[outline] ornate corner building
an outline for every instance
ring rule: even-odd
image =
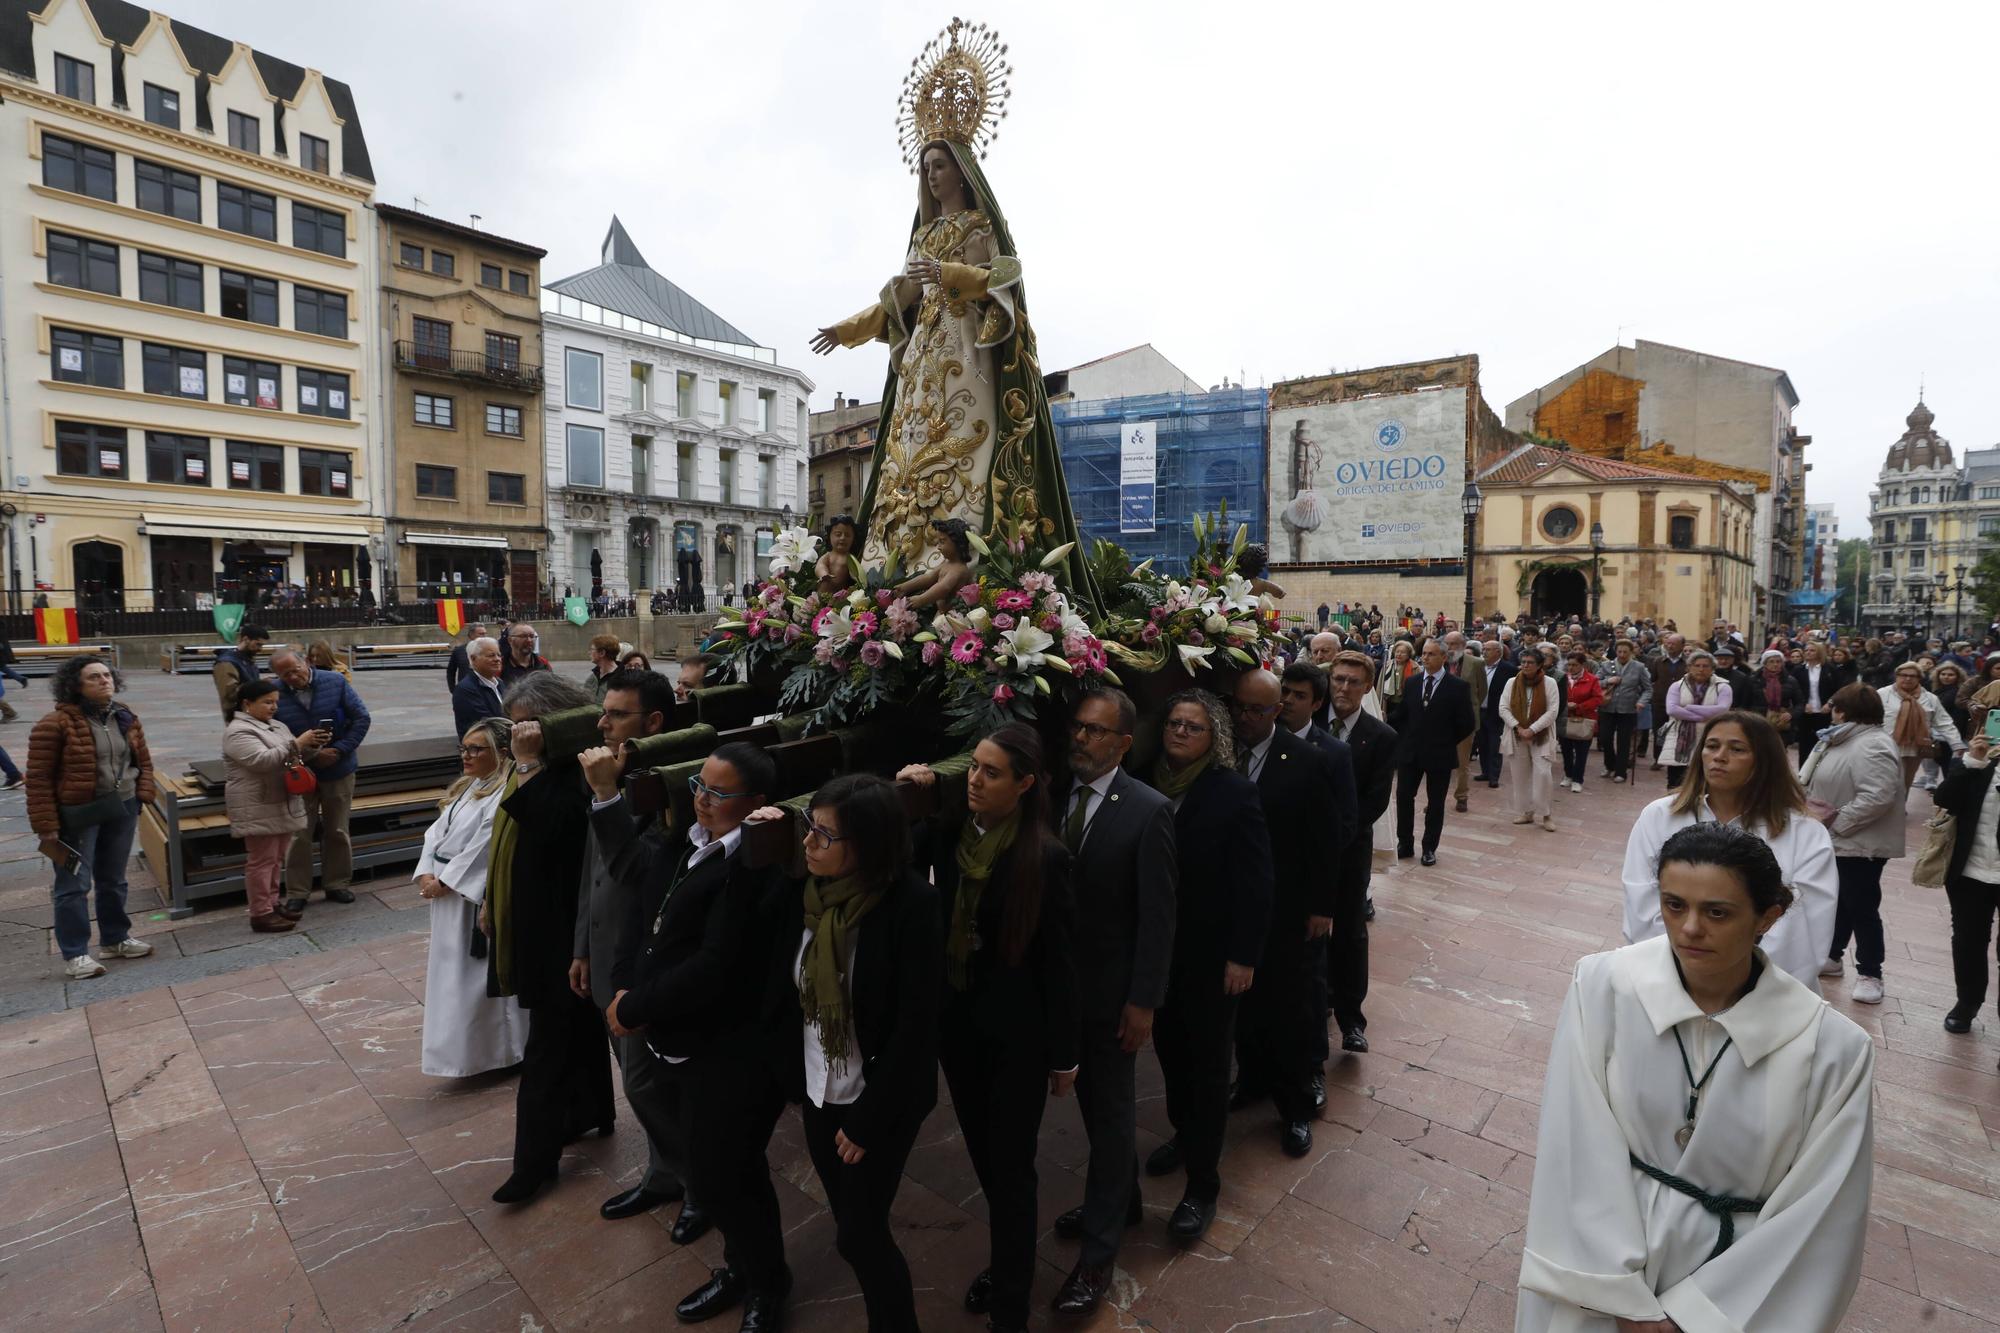
[[[1961,467],[1948,440],[1936,431],[1934,414],[1921,399],[1906,418],[1906,431],[1890,446],[1870,499],[1870,567],[1861,607],[1862,622],[1871,629],[1918,628],[1941,634],[1963,607],[1965,586],[1981,553],[2000,537],[2000,448],[1969,452]]]

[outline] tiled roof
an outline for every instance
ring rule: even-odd
[[[466,225],[438,218],[416,211],[378,202],[373,207],[379,216],[432,229],[498,248],[507,249],[537,258],[545,257],[547,252],[543,248],[503,237]]]
[[[1667,480],[1684,482],[1690,479],[1689,474],[1527,443],[1477,475],[1479,481],[1500,484],[1523,484],[1531,482],[1557,466],[1568,466],[1592,478],[1607,481],[1645,480]]]

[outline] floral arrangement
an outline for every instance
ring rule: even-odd
[[[1248,543],[1248,526],[1239,524],[1226,542],[1220,536],[1227,528],[1226,506],[1213,518],[1197,514],[1192,521],[1197,542],[1185,583],[1155,572],[1150,559],[1133,568],[1122,549],[1104,539],[1098,542],[1091,561],[1110,606],[1099,628],[1111,655],[1121,663],[1156,671],[1175,661],[1190,672],[1227,663],[1246,669],[1270,658],[1271,643],[1279,634],[1278,613],[1269,598],[1259,595],[1251,579],[1237,571],[1237,560]]]

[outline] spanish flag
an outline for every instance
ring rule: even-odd
[[[462,599],[439,599],[436,603],[436,612],[439,625],[449,635],[455,635],[462,629],[465,623]]]
[[[78,643],[79,637],[76,609],[72,608],[37,608],[35,613],[38,644],[59,645]]]

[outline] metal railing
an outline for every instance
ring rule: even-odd
[[[351,590],[344,599],[309,592],[293,604],[282,591],[274,597],[259,590],[246,590],[224,584],[212,591],[175,588],[161,590],[99,587],[76,589],[6,589],[0,614],[0,633],[10,640],[32,642],[38,640],[34,610],[42,599],[52,608],[76,608],[79,635],[87,639],[135,636],[184,635],[206,639],[215,637],[214,603],[246,604],[246,618],[277,632],[310,631],[379,622],[379,613]]]
[[[410,340],[399,340],[394,343],[394,359],[398,369],[487,382],[526,392],[539,392],[543,384],[542,366],[523,362],[516,358],[492,355],[481,351],[461,351]]]

